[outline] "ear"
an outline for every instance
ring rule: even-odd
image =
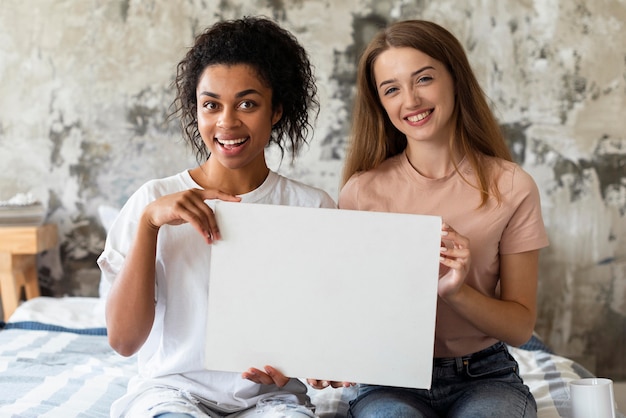
[[[282,118],[283,110],[282,104],[279,104],[274,110],[272,117],[272,126],[273,126]]]

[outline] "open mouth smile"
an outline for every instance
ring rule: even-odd
[[[416,115],[408,116],[406,119],[410,122],[418,122],[424,119],[430,115],[433,111],[432,109],[424,112],[420,113]]]
[[[242,138],[230,139],[225,139],[215,138],[214,140],[221,146],[226,149],[233,149],[238,147],[245,143],[249,138],[250,137],[246,137]]]

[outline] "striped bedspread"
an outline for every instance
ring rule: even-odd
[[[0,332],[0,417],[38,417],[82,417],[89,418],[108,417],[111,403],[125,392],[128,379],[136,372],[136,359],[121,357],[109,347],[106,336],[77,333],[66,330],[44,330],[43,323],[40,330],[33,330],[31,325],[24,328],[8,327]]]
[[[136,373],[136,359],[119,356],[109,347],[104,328],[72,328],[64,326],[50,325],[35,321],[22,321],[5,324],[0,322],[0,417],[33,418],[81,417],[88,418],[108,417],[110,405],[125,392],[128,379]],[[571,418],[568,384],[572,379],[593,376],[580,365],[568,359],[551,353],[537,338],[521,348],[510,348],[511,354],[518,360],[521,375],[537,400],[539,418]],[[323,390],[310,389],[309,394],[317,407],[316,412],[322,418],[336,418],[345,417],[349,401],[355,396],[355,388],[339,389],[328,388]],[[616,417],[625,418],[619,412]]]

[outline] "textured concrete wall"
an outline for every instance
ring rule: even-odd
[[[199,31],[216,20],[260,13],[275,18],[295,33],[309,51],[316,67],[322,108],[311,147],[294,166],[279,165],[282,172],[326,189],[336,198],[349,119],[357,53],[379,24],[403,18],[429,18],[449,28],[461,40],[506,132],[517,160],[533,175],[540,188],[551,247],[542,253],[537,331],[561,354],[577,358],[598,374],[626,380],[626,2],[622,0],[533,0],[504,1],[466,0],[349,0],[338,2],[327,0],[239,0],[174,2],[150,0],[101,1],[91,0],[3,0],[0,6],[0,200],[30,190],[49,207],[48,219],[60,225],[62,243],[60,253],[45,255],[40,275],[45,291],[55,294],[94,295],[99,277],[94,262],[103,245],[104,234],[97,219],[97,206],[104,203],[119,205],[145,180],[171,174],[195,163],[192,156],[182,145],[177,124],[164,122],[173,96],[171,86],[176,64]]]

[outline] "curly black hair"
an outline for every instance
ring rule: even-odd
[[[272,105],[274,110],[282,105],[282,118],[273,126],[270,141],[278,145],[284,157],[286,147],[290,152],[293,160],[303,144],[307,144],[309,131],[313,129],[309,119],[309,112],[319,113],[319,104],[312,66],[305,50],[293,35],[268,18],[262,17],[246,17],[239,19],[219,22],[211,26],[196,38],[194,44],[177,66],[177,75],[174,83],[177,90],[177,96],[173,103],[174,113],[179,115],[184,138],[192,147],[200,164],[210,156],[198,130],[196,89],[201,75],[207,66],[246,64],[255,70],[260,78],[272,91]]]

